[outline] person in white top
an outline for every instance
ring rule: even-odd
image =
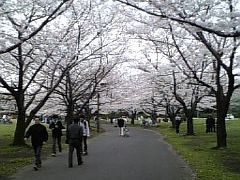
[[[80,118],[81,120],[80,124],[83,128],[83,146],[84,152],[83,150],[83,155],[88,155],[88,152],[87,139],[90,135],[89,123],[88,122],[85,118],[86,117],[82,117]]]

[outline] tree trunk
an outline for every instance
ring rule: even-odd
[[[172,128],[175,129],[176,127],[175,119],[175,115],[169,115],[170,120],[172,125]]]
[[[220,117],[219,117],[217,119],[217,148],[223,147],[227,147],[227,139],[226,141],[227,135],[225,121],[225,116],[224,118]]]
[[[193,121],[193,118],[191,117],[187,117],[187,135],[194,135]]]
[[[66,74],[66,89],[64,89],[68,92],[67,97],[68,101],[67,108],[67,113],[66,117],[67,127],[71,124],[73,120],[74,110],[73,92],[72,86],[71,82],[70,71],[67,71]]]
[[[25,126],[25,115],[22,114],[24,113],[19,113],[18,115],[16,127],[14,135],[13,145],[18,145],[16,146],[25,145],[25,143],[24,139],[26,127]]]
[[[225,119],[228,109],[229,106],[223,95],[220,98],[220,94],[217,98],[217,148],[226,147],[227,147],[227,139],[226,141],[227,135],[226,128]]]
[[[91,114],[91,110],[89,106],[89,99],[88,101],[85,108],[85,112],[86,118],[89,124],[90,124]]]
[[[25,145],[24,137],[25,135],[25,131],[27,127],[26,128],[25,117],[26,116],[24,108],[23,99],[19,97],[18,97],[19,99],[17,104],[18,108],[18,112],[16,128],[14,134],[13,145],[18,145],[16,146]]]
[[[100,95],[98,92],[97,97],[97,111],[96,124],[97,128],[96,126],[97,130],[98,134],[100,131],[100,118],[99,120],[100,116],[99,118],[100,104]]]
[[[135,110],[133,112],[132,110],[131,120],[131,124],[134,125],[135,124],[135,120],[137,113]]]
[[[171,122],[173,130],[174,129],[176,128],[176,126],[175,120],[176,114],[174,110],[174,107],[170,107],[169,103],[166,107],[166,113],[168,116]]]
[[[185,110],[184,108],[184,112],[187,120],[187,135],[194,135],[193,120],[193,112],[195,112],[195,108],[193,108],[190,110],[186,108]]]
[[[22,54],[22,50],[21,45],[18,49],[19,59],[19,77],[18,91],[14,94],[13,94],[16,101],[18,112],[16,128],[14,134],[13,145],[20,146],[25,144],[24,138],[26,129],[27,127],[25,121],[26,115],[26,111],[24,105],[25,100],[24,96],[23,85],[23,69]]]
[[[71,124],[73,120],[73,116],[74,112],[73,114],[73,109],[70,107],[67,108],[67,113],[65,121],[66,121],[67,125],[67,126]]]
[[[134,121],[135,119],[132,115],[131,120],[131,124],[134,125]]]

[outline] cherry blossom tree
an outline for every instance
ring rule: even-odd
[[[59,63],[61,60],[61,58],[58,59],[57,52],[58,48],[53,43],[51,49],[45,49],[50,46],[50,42],[42,42],[47,40],[45,35],[41,34],[42,41],[34,38],[25,43],[25,46],[21,45],[18,46],[17,49],[2,55],[0,58],[1,60],[1,74],[0,81],[2,85],[16,101],[18,115],[17,118],[17,123],[14,138],[13,145],[20,145],[24,143],[23,137],[24,137],[25,130],[30,123],[33,118],[44,104],[47,100],[53,91],[58,85],[63,77],[66,71],[70,67],[62,67]]]
[[[26,0],[22,1],[16,1],[10,0],[8,1],[2,1],[0,8],[1,19],[2,25],[0,31],[1,37],[0,42],[0,55],[11,51],[17,48],[22,44],[30,39],[36,35],[49,23],[55,19],[65,11],[69,7],[73,0],[69,0],[47,1],[49,2],[39,0],[33,1]]]
[[[239,84],[234,82],[238,74],[234,71],[237,65],[239,42],[238,37],[240,36],[239,25],[239,1],[230,0],[226,1],[213,0],[209,1],[183,1],[179,2],[165,1],[153,1],[137,3],[133,1],[127,1],[117,0],[117,1],[141,11],[146,13],[148,15],[161,20],[166,20],[172,24],[175,24],[174,28],[174,32],[183,37],[191,36],[203,44],[198,47],[200,50],[204,44],[204,47],[208,51],[205,55],[209,56],[212,61],[212,71],[208,69],[209,75],[214,77],[214,84],[210,84],[200,78],[199,74],[194,69],[194,68],[188,65],[188,61],[184,62],[191,73],[191,77],[195,79],[201,85],[209,88],[213,94],[215,94],[217,106],[217,147],[226,147],[227,143],[226,139],[227,135],[226,130],[225,117],[229,107],[231,97],[235,89],[239,88]],[[186,30],[184,34],[179,34],[179,27]]]
[[[116,29],[116,23],[120,23],[116,13],[111,12],[111,14],[102,12],[109,10],[106,7],[105,3],[90,1],[86,1],[79,3],[77,0],[71,8],[70,7],[72,13],[67,15],[67,20],[65,21],[71,24],[67,27],[71,27],[71,34],[68,34],[68,41],[65,45],[65,49],[67,49],[67,57],[65,54],[64,63],[67,64],[75,64],[67,72],[59,87],[55,91],[56,97],[58,97],[59,104],[60,102],[66,111],[66,120],[68,124],[71,123],[73,116],[78,115],[84,112],[88,115],[90,120],[90,111],[95,101],[97,96],[101,90],[101,84],[105,82],[105,78],[114,69],[116,65],[122,61],[121,55],[124,51],[123,41],[120,37],[121,31]],[[77,54],[73,54],[76,50]],[[74,26],[70,25],[74,23]]]

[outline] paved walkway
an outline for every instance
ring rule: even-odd
[[[27,167],[15,174],[11,179],[22,180],[74,180],[78,179],[87,180],[193,180],[194,176],[190,168],[175,153],[163,140],[161,136],[151,131],[139,128],[130,128],[130,137],[120,137],[118,134],[118,128],[110,126],[105,126],[106,132],[95,138],[89,140],[89,155],[83,157],[84,164],[80,166],[76,166],[76,160],[73,168],[67,168],[67,152],[64,153],[55,157],[50,157],[45,161],[43,161],[43,167],[38,171],[33,171],[32,166]]]

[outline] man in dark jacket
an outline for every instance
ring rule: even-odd
[[[43,142],[47,142],[48,138],[48,133],[46,127],[41,124],[40,125],[40,120],[37,118],[35,118],[35,124],[29,127],[29,128],[26,133],[25,138],[29,138],[31,135],[31,142],[33,147],[35,158],[35,163],[34,170],[39,170],[37,169],[41,167],[41,151],[43,143]]]
[[[52,156],[56,156],[56,144],[58,144],[58,149],[60,153],[62,152],[61,139],[62,133],[62,129],[65,129],[65,127],[63,126],[61,121],[59,120],[55,123],[53,120],[49,126],[50,129],[52,129],[53,147],[52,145]]]
[[[117,120],[117,121],[119,129],[120,129],[120,136],[123,136],[123,127],[125,126],[125,122],[124,119],[120,118]]]
[[[82,127],[78,124],[79,119],[77,118],[75,118],[74,121],[74,123],[68,126],[66,136],[66,140],[69,144],[69,153],[68,164],[69,168],[73,167],[73,152],[75,148],[76,150],[78,165],[81,165],[83,163],[81,154],[82,150],[82,143],[83,131]]]

